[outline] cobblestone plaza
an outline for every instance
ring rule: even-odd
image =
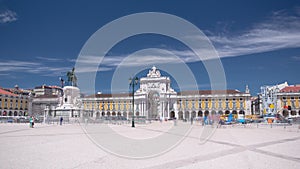
[[[194,123],[191,132],[185,136],[184,140],[178,145],[165,154],[152,158],[135,160],[116,156],[104,151],[93,143],[82,129],[85,124],[65,124],[61,126],[56,124],[49,125],[41,124],[37,124],[35,128],[29,128],[27,124],[0,124],[1,131],[0,144],[1,153],[0,158],[1,168],[112,168],[116,169],[135,168],[195,168],[279,168],[300,168],[300,134],[298,126],[274,126],[259,124],[226,126],[217,129],[210,139],[205,144],[199,144],[199,134],[204,128],[199,123]],[[129,124],[117,125],[109,124],[107,125],[116,131],[121,132],[128,137],[138,139],[142,137],[151,135],[154,136],[161,133],[168,133],[163,129],[174,124],[170,121],[161,123],[157,121],[150,124],[136,125],[136,128],[131,128]],[[98,124],[87,124],[90,125],[100,125]],[[182,125],[180,121],[178,125]]]

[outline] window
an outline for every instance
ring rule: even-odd
[[[205,102],[205,108],[208,108],[208,102]]]
[[[222,103],[220,98],[219,102],[219,106],[217,107],[221,108],[222,107]]]
[[[240,108],[243,109],[243,102],[240,102]]]
[[[230,108],[229,107],[229,103],[227,101],[226,103],[226,109]]]
[[[236,106],[236,102],[233,102],[233,107],[235,110]]]
[[[212,104],[212,108],[215,108],[215,101],[213,99]]]

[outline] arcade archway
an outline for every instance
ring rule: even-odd
[[[172,111],[170,113],[170,118],[173,119],[175,118],[175,113],[176,112]]]
[[[209,111],[207,109],[204,113],[204,116],[208,116],[209,115]]]
[[[96,119],[100,118],[100,112],[97,112],[96,115]]]
[[[198,117],[202,117],[203,116],[203,112],[202,111],[198,111]]]
[[[288,110],[284,109],[282,113],[283,116],[286,117],[290,114],[289,113]]]
[[[190,119],[189,111],[186,111],[185,114],[185,119],[188,120]]]
[[[178,118],[179,120],[183,120],[183,113],[184,112],[180,111],[178,113]]]
[[[196,116],[196,112],[194,110],[191,115],[192,118],[195,118]]]

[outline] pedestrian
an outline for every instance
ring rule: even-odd
[[[30,116],[29,120],[30,124],[30,128],[33,128],[34,126],[34,117],[32,116]]]
[[[33,115],[32,120],[32,128],[34,128],[34,125],[35,119]]]
[[[60,125],[62,125],[63,119],[63,117],[60,117]]]
[[[33,128],[33,117],[31,115],[29,119],[30,124],[30,128]]]

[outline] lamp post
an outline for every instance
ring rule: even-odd
[[[129,86],[132,86],[132,113],[133,111],[132,120],[132,127],[135,127],[134,120],[134,86],[138,84],[138,79],[139,81],[138,77],[132,78],[130,76],[129,81]]]

